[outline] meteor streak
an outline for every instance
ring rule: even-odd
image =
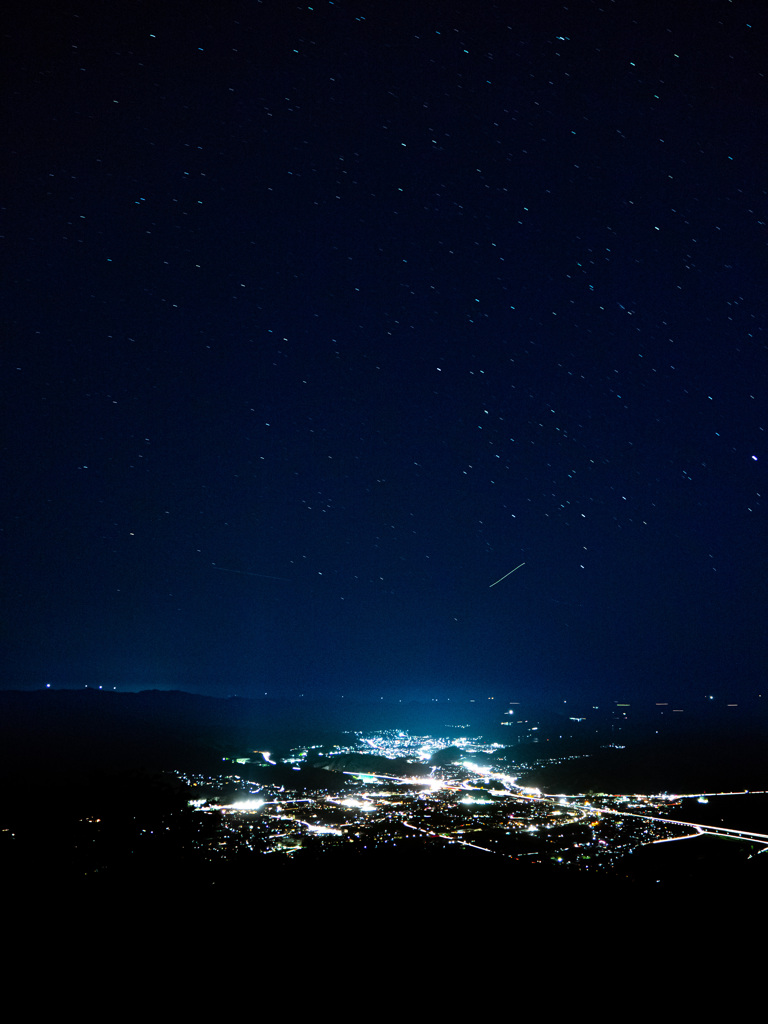
[[[525,562],[521,563],[512,570],[493,583],[489,585],[489,589],[497,584],[501,582],[514,572],[521,567],[526,564]]]

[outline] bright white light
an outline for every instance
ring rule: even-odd
[[[255,810],[263,806],[265,801],[262,799],[254,799],[250,800],[246,800],[238,801],[230,805],[231,809],[246,811]]]
[[[374,805],[371,801],[362,800],[352,797],[342,799],[341,804],[347,807],[354,808],[366,811],[374,810]]]

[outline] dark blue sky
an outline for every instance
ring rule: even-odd
[[[6,687],[99,685],[191,689],[206,692],[640,699],[742,698],[761,692],[766,670],[766,226],[767,20],[763,3],[679,3],[663,14],[646,3],[340,3],[92,4],[75,2],[11,16],[3,28],[6,72],[2,301],[4,342],[3,632]]]

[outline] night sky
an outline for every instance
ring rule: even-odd
[[[547,2],[262,1],[24,4],[3,22],[2,318],[3,348],[3,687],[173,688],[213,694],[661,701],[740,700],[760,694],[766,673],[767,247],[768,14],[763,2]]]

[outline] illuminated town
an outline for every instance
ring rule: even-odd
[[[214,862],[254,853],[287,857],[344,850],[350,853],[400,849],[461,847],[516,861],[560,865],[565,870],[595,873],[621,872],[620,864],[627,855],[645,845],[712,834],[741,840],[757,852],[768,848],[768,835],[702,825],[679,818],[684,797],[673,795],[548,794],[520,783],[519,778],[544,762],[519,762],[512,773],[493,767],[502,744],[484,742],[481,738],[416,736],[399,729],[373,733],[348,733],[346,743],[295,748],[278,764],[268,751],[254,751],[248,756],[229,760],[221,777],[179,774],[194,795],[189,802],[201,822],[194,845],[203,859]],[[708,803],[707,794],[687,795],[686,802]],[[286,769],[295,774],[295,787],[285,781]],[[280,782],[270,777],[282,768]]]

